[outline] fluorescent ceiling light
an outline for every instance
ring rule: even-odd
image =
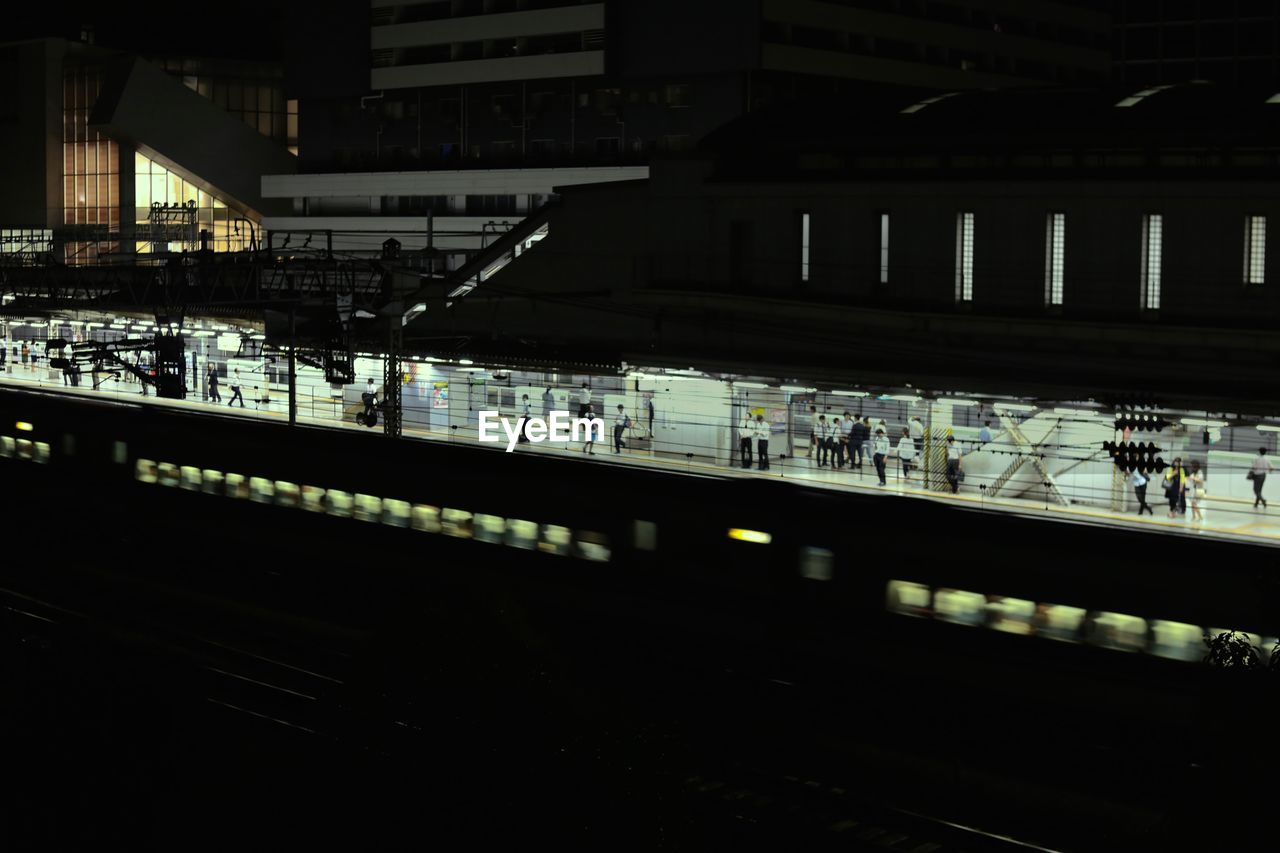
[[[780,390],[791,393],[811,393],[816,391],[816,388],[792,385],[780,385]]]
[[[850,397],[863,398],[868,396],[868,392],[861,391],[841,390],[835,390],[830,393],[835,396],[844,397]]]
[[[954,406],[976,406],[980,404],[979,401],[967,399],[949,398],[941,398],[937,401],[949,403]]]
[[[734,381],[732,384],[736,387],[740,388],[759,389],[765,389],[769,387],[766,383],[739,381]]]
[[[999,402],[993,404],[993,408],[1015,411],[1028,412],[1035,411],[1036,407],[1028,404],[1008,403]]]
[[[1280,425],[1266,424],[1260,424],[1256,426],[1257,431],[1268,432],[1280,432]]]
[[[923,399],[917,395],[888,395],[887,399],[906,402],[918,402]]]
[[[1180,422],[1184,425],[1189,426],[1218,427],[1225,427],[1229,425],[1229,421],[1195,418],[1182,418]]]

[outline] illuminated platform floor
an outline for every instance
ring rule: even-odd
[[[773,457],[769,471],[717,465],[709,462],[662,456],[643,449],[625,449],[620,455],[612,451],[611,435],[594,446],[594,455],[586,454],[580,445],[560,446],[526,443],[518,446],[516,453],[550,454],[589,463],[638,465],[675,473],[723,477],[768,477],[792,480],[811,487],[942,501],[980,510],[1011,512],[1019,515],[1194,536],[1280,544],[1280,502],[1275,512],[1253,507],[1250,501],[1209,496],[1202,500],[1203,521],[1192,521],[1190,507],[1185,515],[1168,518],[1166,501],[1154,482],[1147,496],[1155,514],[1138,516],[1135,512],[1121,513],[1105,508],[1081,505],[1067,506],[1022,498],[986,498],[978,489],[962,485],[959,495],[924,488],[916,471],[904,481],[896,458],[889,462],[886,486],[879,486],[870,460],[865,461],[861,471],[817,466],[816,461],[805,457],[782,459]],[[229,406],[230,393],[224,387],[220,404],[193,399],[184,401],[160,400],[153,395],[143,396],[137,382],[118,382],[97,392],[87,387],[71,388],[42,371],[18,369],[0,374],[0,383],[22,387],[38,386],[48,390],[131,403],[222,411],[242,416],[279,420],[287,418],[286,401],[277,395],[264,408],[247,399],[245,408]],[[504,453],[506,443],[480,445],[473,430],[464,429],[436,431],[405,427],[405,437],[450,443],[465,443]],[[312,426],[368,431],[366,427],[330,415],[317,416],[299,412],[299,422]]]

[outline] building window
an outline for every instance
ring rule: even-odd
[[[1266,217],[1261,215],[1248,215],[1245,221],[1245,253],[1244,258],[1245,268],[1245,284],[1251,284],[1262,285],[1265,280]]]
[[[1160,306],[1162,246],[1162,214],[1148,214],[1143,217],[1141,270],[1142,292],[1142,307],[1147,310],[1158,310]]]
[[[974,227],[974,212],[962,212],[957,215],[956,250],[956,302],[971,302],[973,297]]]
[[[879,214],[879,282],[886,285],[889,280],[889,241],[890,215],[886,211]]]
[[[810,214],[802,211],[799,215],[800,280],[808,283],[810,275]]]
[[[690,105],[689,94],[689,86],[686,84],[667,84],[664,89],[665,102],[668,107],[687,107]]]
[[[1063,304],[1064,264],[1065,266],[1065,213],[1050,213],[1047,218],[1046,233],[1046,304],[1050,306],[1059,306]]]

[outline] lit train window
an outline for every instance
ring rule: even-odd
[[[242,500],[249,498],[249,488],[245,476],[237,473],[228,473],[225,475],[226,495],[229,497]]]
[[[152,460],[140,458],[135,462],[135,479],[140,482],[149,484],[153,484],[157,482],[157,464]]]
[[[38,464],[46,464],[50,461],[51,449],[48,443],[38,441],[34,443],[34,461]]]
[[[16,447],[16,440],[12,437],[4,436],[0,438],[0,457],[7,458],[13,458]]]
[[[886,595],[886,608],[892,612],[910,615],[930,615],[931,593],[929,587],[918,583],[896,580],[890,580],[887,586]]]
[[[76,448],[75,436],[65,432],[62,437],[62,453],[67,456],[75,456]]]
[[[497,516],[485,514],[475,514],[475,538],[479,541],[495,544],[502,544],[504,540],[506,523],[504,518]]]
[[[448,536],[469,539],[473,537],[473,522],[471,513],[463,510],[448,508],[444,508],[442,515],[442,532]]]
[[[34,453],[33,441],[26,439],[19,439],[17,442],[17,455],[19,459],[30,461],[33,457]]]
[[[354,517],[358,520],[369,522],[377,522],[381,521],[382,507],[381,499],[375,496],[357,493],[355,497],[355,508]]]
[[[1032,601],[1000,596],[990,596],[986,607],[987,627],[1000,631],[1027,636],[1033,634],[1033,623],[1036,613],[1036,605]]]
[[[274,484],[272,480],[261,477],[254,476],[249,479],[250,500],[257,503],[271,504],[274,496]]]
[[[301,486],[302,508],[310,512],[325,512],[325,490],[321,488],[309,485]]]
[[[985,619],[986,597],[978,593],[960,590],[939,588],[934,595],[934,611],[937,618],[957,624],[968,625],[982,625]]]
[[[538,546],[538,550],[545,553],[566,556],[570,553],[572,540],[572,533],[569,528],[557,525],[545,525],[541,525],[541,533]]]
[[[275,481],[275,501],[277,505],[290,508],[296,508],[300,506],[301,500],[299,487],[295,484],[287,481]]]
[[[1143,619],[1132,615],[1109,612],[1093,612],[1090,618],[1089,643],[1100,647],[1123,651],[1133,652],[1143,650],[1147,644],[1147,622]]]
[[[204,469],[202,472],[202,478],[203,482],[202,491],[206,494],[215,495],[219,495],[223,493],[224,485],[224,478],[222,472],[214,469]]]
[[[412,508],[412,526],[414,530],[429,533],[439,533],[441,529],[440,512],[438,508],[428,505],[414,504]]]
[[[633,543],[636,550],[649,551],[655,551],[657,547],[657,526],[654,522],[637,519],[633,521]]]
[[[530,550],[537,548],[538,544],[538,525],[532,521],[517,519],[507,519],[506,545],[513,547]]]
[[[1174,660],[1193,661],[1201,659],[1206,654],[1206,647],[1203,641],[1204,629],[1199,626],[1166,620],[1151,620],[1151,641],[1149,652],[1153,655]]]
[[[1087,612],[1083,608],[1043,603],[1038,605],[1035,621],[1035,628],[1038,636],[1059,641],[1080,642],[1080,629]]]
[[[351,494],[341,490],[333,489],[329,489],[326,494],[328,505],[328,514],[337,517],[351,517],[352,513],[353,501]]]
[[[393,499],[383,499],[382,522],[390,526],[402,528],[406,528],[410,525],[411,513],[410,504],[405,501]]]
[[[179,474],[178,467],[172,463],[160,462],[158,468],[158,481],[160,485],[170,487],[176,487],[179,483]]]
[[[611,552],[609,544],[609,537],[605,534],[592,531],[576,531],[574,540],[576,555],[580,558],[592,561],[607,562],[611,556]]]
[[[196,491],[201,491],[202,479],[200,469],[192,466],[182,466],[180,470],[180,487],[185,490]]]
[[[122,465],[127,463],[128,454],[126,441],[113,441],[112,452],[112,459],[113,463]]]
[[[822,581],[830,581],[833,576],[834,553],[824,548],[806,546],[801,549],[799,559],[799,570],[802,577],[813,580]]]

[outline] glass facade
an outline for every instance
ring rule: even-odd
[[[135,202],[136,251],[140,253],[191,250],[198,248],[198,231],[207,230],[211,236],[209,247],[215,251],[237,251],[249,249],[252,233],[249,221],[226,205],[220,198],[201,189],[178,173],[170,170],[136,151],[134,157]],[[181,209],[181,213],[174,213],[175,206]]]
[[[67,229],[65,256],[68,263],[86,263],[96,261],[101,254],[119,251],[120,211],[119,186],[119,153],[117,143],[88,127],[88,116],[100,90],[101,78],[99,70],[91,67],[69,68],[64,74],[63,111],[63,222]]]

